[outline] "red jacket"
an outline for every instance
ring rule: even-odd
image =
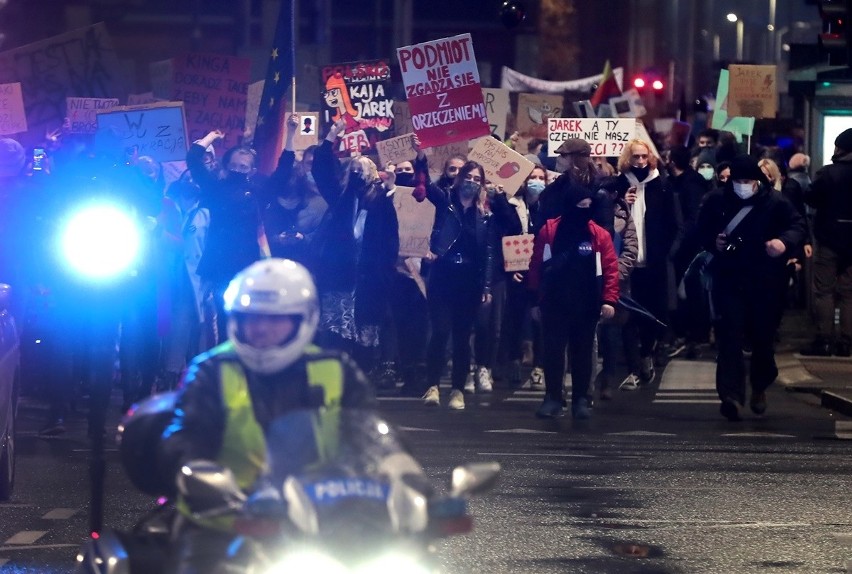
[[[610,234],[604,229],[590,220],[588,224],[593,252],[600,255],[601,269],[603,280],[601,298],[603,303],[614,306],[619,298],[619,285],[618,262]],[[542,268],[545,245],[550,245],[551,249],[561,217],[554,219],[549,219],[536,236],[527,282],[529,288],[540,293]]]

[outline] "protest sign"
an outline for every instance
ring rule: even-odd
[[[721,70],[717,88],[716,101],[716,106],[713,112],[711,123],[711,128],[732,132],[738,142],[742,142],[742,135],[752,136],[755,119],[752,117],[740,117],[729,115],[728,110],[729,76],[728,70]],[[657,131],[665,131],[663,130],[657,129]]]
[[[162,99],[155,97],[153,91],[136,94],[128,94],[127,102],[125,103],[129,106],[138,105],[153,103],[160,101],[164,101]]]
[[[534,167],[533,163],[501,142],[489,136],[478,139],[468,155],[468,159],[480,163],[483,167],[487,178],[493,185],[502,185],[509,197],[513,196],[527,177],[532,171]]]
[[[413,133],[413,128],[410,109],[407,102],[395,101],[394,100],[392,109],[393,109],[394,120],[393,125],[393,135],[398,136]]]
[[[188,146],[186,132],[183,102],[165,102],[138,106],[117,107],[97,113],[97,131],[96,140],[102,146],[107,146],[126,151],[134,147],[138,147],[138,156],[147,155],[160,162],[185,160]]]
[[[418,202],[412,195],[413,187],[397,186],[393,196],[393,203],[398,217],[400,246],[399,250],[399,257],[424,257],[428,255],[429,251],[430,238],[435,218],[435,206],[429,201]]]
[[[525,235],[508,236],[502,237],[502,250],[504,261],[504,272],[517,272],[529,270],[535,236],[532,234],[523,234]]]
[[[298,127],[293,139],[293,145],[294,151],[303,151],[309,147],[318,144],[318,135],[319,115],[315,113],[300,112],[296,114],[298,118]],[[285,124],[282,137],[286,138],[289,125]],[[286,114],[289,120],[290,114]]]
[[[470,149],[469,141],[462,141],[426,149],[426,152],[429,157],[429,170],[430,176],[434,182],[440,177],[444,166],[447,160],[455,155],[460,155],[466,159]]]
[[[417,152],[413,146],[413,134],[406,134],[376,143],[380,163],[379,168],[382,169],[389,164],[395,165],[403,161],[411,161],[415,159]]]
[[[27,135],[17,138],[25,145],[35,145],[43,140],[45,133],[57,130],[64,122],[67,96],[107,98],[112,97],[123,97],[127,92],[125,71],[121,68],[104,24],[95,25],[70,31],[66,33],[0,53],[0,83],[20,82],[27,121]]]
[[[775,118],[777,110],[776,65],[730,65],[728,70],[729,78],[727,113],[732,117]]]
[[[507,118],[510,109],[509,94],[508,90],[492,88],[483,88],[482,90],[489,124],[491,131],[491,135],[497,137],[502,141],[506,139],[506,130]]]
[[[4,135],[22,133],[27,131],[26,115],[25,115],[21,84],[18,81],[13,83],[0,84],[0,135]]]
[[[183,101],[186,113],[187,136],[191,142],[203,137],[212,130],[221,130],[225,135],[221,142],[222,149],[228,149],[241,143],[245,127],[247,96],[251,63],[250,59],[218,54],[189,53],[173,59],[173,81],[171,97],[175,101]]]
[[[320,113],[322,133],[326,133],[332,124],[342,119],[346,122],[346,126],[339,140],[338,155],[347,157],[355,153],[367,154],[375,151],[377,142],[391,135],[394,119],[391,86],[390,68],[386,61],[379,60],[323,66],[320,71],[324,89]]]
[[[94,134],[97,130],[97,122],[96,118],[98,111],[111,109],[119,104],[118,99],[112,98],[92,98],[66,97],[66,116],[67,120],[66,125],[69,133],[84,134]]]
[[[157,99],[166,100],[172,95],[174,80],[174,63],[172,59],[153,62],[149,64],[149,73],[152,89],[152,93]]]
[[[565,141],[575,138],[583,139],[587,141],[591,147],[591,156],[615,157],[620,155],[626,143],[635,138],[636,128],[636,120],[624,118],[616,119],[600,119],[550,118],[548,122],[548,156],[553,157],[557,156],[556,149]]]
[[[644,104],[642,97],[636,88],[631,88],[624,91],[623,96],[627,98],[631,108],[632,117],[638,118],[647,114],[647,110]]]
[[[594,108],[589,100],[583,100],[581,101],[572,102],[573,107],[575,111],[577,117],[586,118],[592,118],[596,117],[596,114]]]
[[[490,133],[490,129],[470,33],[443,39],[399,48],[397,52],[408,104],[411,111],[413,128],[424,148],[473,139]]]
[[[526,151],[530,139],[547,139],[547,119],[561,117],[563,113],[563,99],[562,95],[532,94],[520,93],[517,98],[516,121],[516,128],[519,134],[519,138],[515,146],[519,151]]]

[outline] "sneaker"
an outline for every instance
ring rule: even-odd
[[[804,356],[831,356],[831,347],[828,341],[819,337],[813,340],[809,345],[804,348],[800,349],[800,354]]]
[[[54,437],[59,436],[65,434],[66,430],[63,419],[57,419],[57,420],[47,424],[47,425],[38,431],[38,436],[43,437]]]
[[[451,391],[450,396],[448,403],[448,408],[455,410],[463,410],[465,407],[464,393],[456,389]]]
[[[590,405],[588,399],[584,397],[580,397],[576,402],[572,404],[572,415],[574,419],[580,420],[584,420],[590,418],[591,414]]]
[[[531,372],[527,381],[528,386],[532,390],[545,390],[545,384],[544,373],[543,369],[539,367],[535,367]]]
[[[682,339],[677,339],[669,348],[667,354],[668,358],[675,358],[682,354],[687,348],[686,342]]]
[[[636,375],[631,373],[625,378],[619,386],[619,391],[634,391],[639,389],[641,385],[641,379]]]
[[[541,418],[555,418],[563,415],[563,410],[562,401],[555,400],[550,397],[545,397],[545,398],[542,404],[536,412],[536,417]]]
[[[720,413],[731,422],[741,421],[740,412],[741,406],[738,401],[731,399],[723,399],[720,408]]]
[[[473,394],[475,391],[475,374],[472,370],[468,374],[464,387],[464,392],[466,393]]]
[[[750,407],[753,413],[757,415],[763,415],[766,411],[767,406],[766,399],[766,395],[764,391],[759,393],[753,393],[750,400]]]
[[[639,376],[643,383],[650,383],[655,377],[655,372],[654,361],[652,357],[646,357],[642,359],[642,363]]]
[[[492,392],[493,388],[493,380],[491,370],[485,367],[479,367],[476,374],[476,392],[486,392],[484,393]]]
[[[440,406],[440,395],[438,386],[432,386],[427,389],[426,393],[422,397],[423,403],[427,406]]]

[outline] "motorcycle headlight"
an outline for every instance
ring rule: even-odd
[[[132,218],[117,206],[108,205],[93,205],[83,208],[69,219],[61,238],[61,248],[68,265],[78,274],[88,279],[107,280],[129,270],[137,255],[140,248],[140,234]]]
[[[411,557],[403,554],[389,554],[369,562],[359,567],[355,570],[355,574],[431,574],[431,570]]]
[[[266,572],[266,574],[290,574],[294,572],[310,572],[313,574],[347,574],[349,571],[345,566],[331,557],[319,552],[302,551],[291,554],[282,559]]]

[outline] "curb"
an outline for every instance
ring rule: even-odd
[[[779,374],[776,382],[782,386],[789,392],[809,393],[819,397],[821,406],[852,418],[852,396],[848,393],[840,393],[830,390],[826,390],[826,384],[824,380],[808,371],[801,360],[794,355],[785,354],[777,358],[777,362]]]
[[[852,416],[852,397],[845,396],[831,391],[822,391],[820,394],[821,402],[821,406],[838,412],[847,416]]]

